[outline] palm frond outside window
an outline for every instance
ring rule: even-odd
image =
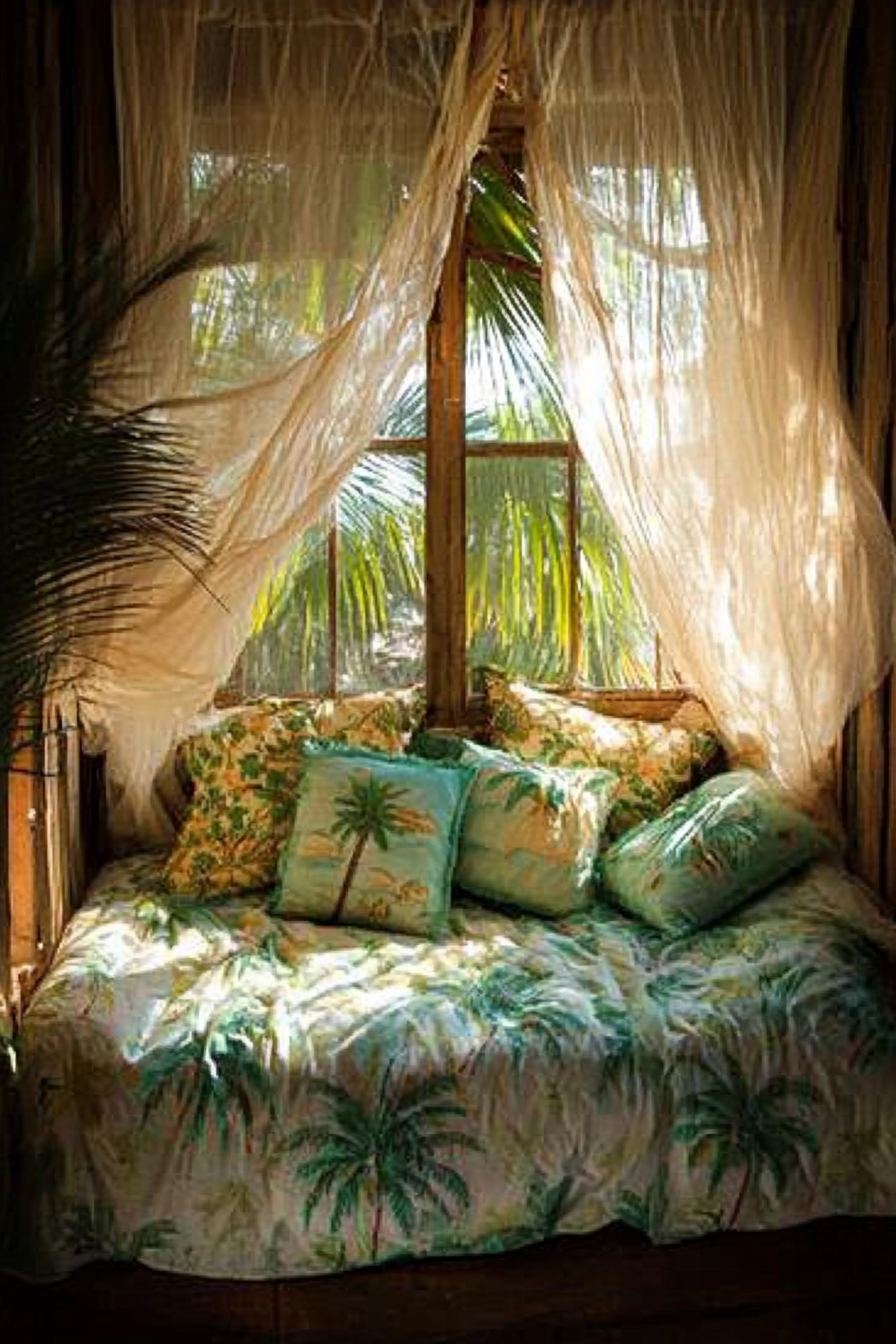
[[[466,646],[468,675],[480,663],[500,664],[516,675],[554,684],[654,688],[676,683],[663,663],[655,630],[641,607],[620,541],[600,497],[599,483],[583,465],[571,432],[545,330],[538,231],[520,167],[488,147],[475,161],[468,186],[463,238],[466,329],[457,336],[464,369]],[[241,694],[357,691],[420,683],[426,676],[427,636],[426,571],[437,584],[449,559],[426,548],[426,438],[429,373],[423,350],[374,443],[344,483],[326,517],[300,537],[288,564],[270,578],[255,607],[253,628],[229,687]],[[201,274],[196,283],[194,362],[199,382],[213,386],[235,376],[242,358],[275,363],[295,352],[303,329],[316,330],[324,316],[314,312],[313,285],[293,286],[287,265],[263,268],[245,257]],[[619,184],[609,169],[595,178],[600,209],[612,211]],[[617,266],[618,283],[639,286],[650,256]],[[671,208],[692,212],[696,196],[691,183],[670,186]],[[210,191],[213,168],[200,156],[193,189]],[[657,182],[647,173],[642,184],[646,210],[656,207]],[[289,193],[288,182],[271,172],[269,202]],[[651,340],[649,304],[644,313],[645,340]]]

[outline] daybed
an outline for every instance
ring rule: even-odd
[[[15,1226],[7,1268],[44,1286],[93,1261],[123,1260],[197,1279],[283,1283],[412,1259],[430,1286],[462,1283],[441,1258],[484,1257],[563,1238],[557,1262],[579,1267],[596,1230],[608,1227],[607,1254],[627,1259],[637,1243],[621,1223],[655,1243],[733,1244],[731,1230],[782,1229],[842,1215],[866,1237],[896,1211],[896,930],[824,841],[716,919],[691,911],[682,926],[662,928],[646,906],[635,915],[609,896],[615,854],[643,860],[632,840],[683,809],[702,841],[697,882],[737,869],[730,842],[692,804],[707,787],[723,798],[738,773],[729,770],[684,790],[657,816],[626,820],[596,861],[605,884],[564,914],[541,914],[454,887],[447,924],[432,937],[281,912],[268,888],[214,889],[217,871],[199,864],[199,891],[171,890],[172,854],[143,853],[107,863],[70,925],[21,1023],[17,1095],[22,1134]],[[491,733],[524,756],[550,739],[557,758],[557,724],[534,723],[543,701],[519,700],[529,717],[523,732],[503,699]],[[224,756],[207,750],[215,733],[233,749],[233,716],[193,740],[193,824]],[[364,750],[303,746],[302,759],[339,767],[393,760],[368,732]],[[459,1338],[448,1321],[430,1319],[416,1338]],[[667,1283],[652,1315],[683,1309]],[[652,725],[649,751],[667,746],[676,730]],[[39,1299],[45,1312],[68,1300],[64,1284]],[[561,757],[584,750],[565,721]],[[780,812],[763,839],[767,852],[780,842]],[[267,775],[251,785],[274,811]],[[463,772],[462,765],[432,763],[428,742],[427,771]],[[497,1271],[526,1281],[525,1259]],[[266,823],[257,816],[242,832],[257,841]],[[656,787],[657,773],[642,769],[641,787]],[[557,784],[564,767],[540,765]],[[471,1313],[468,1337],[487,1324]],[[566,771],[590,773],[582,759]]]

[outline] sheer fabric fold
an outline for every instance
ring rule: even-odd
[[[838,381],[839,293],[837,207],[844,65],[850,3],[780,5],[770,0],[616,0],[602,5],[534,5],[526,45],[534,112],[526,161],[542,230],[549,329],[557,345],[563,387],[578,440],[627,549],[642,596],[681,675],[699,688],[722,725],[734,758],[767,766],[787,785],[810,797],[829,782],[830,755],[850,709],[886,674],[896,647],[893,600],[896,561],[890,528],[855,451]]]
[[[766,765],[792,789],[813,795],[829,783],[830,754],[851,708],[886,674],[896,650],[896,549],[879,501],[855,451],[838,375],[839,287],[837,209],[844,72],[850,1],[622,0],[478,4],[469,0],[158,0],[144,5],[114,4],[123,219],[139,264],[192,230],[219,240],[220,260],[146,309],[132,332],[131,396],[168,399],[165,413],[197,442],[216,529],[200,583],[172,562],[134,579],[151,598],[137,624],[97,645],[77,673],[82,712],[96,748],[107,747],[117,839],[165,840],[166,815],[152,808],[151,778],[172,735],[225,677],[245,637],[255,596],[306,526],[318,518],[370,439],[420,347],[465,170],[484,136],[502,64],[528,85],[527,173],[541,227],[547,318],[575,431],[671,659],[718,717],[734,760]]]
[[[199,581],[172,562],[134,579],[151,597],[138,622],[95,649],[92,669],[80,675],[82,710],[96,746],[106,747],[112,791],[111,827],[119,842],[165,839],[166,814],[152,807],[151,778],[173,732],[221,684],[247,633],[252,604],[269,573],[285,559],[302,529],[319,516],[369,440],[407,373],[430,312],[461,182],[486,128],[504,47],[501,7],[478,14],[471,0],[397,0],[387,5],[353,0],[159,0],[151,5],[117,4],[114,13],[125,229],[134,237],[138,262],[191,230],[218,240],[221,263],[199,274],[191,291],[174,287],[136,323],[130,346],[139,367],[131,382],[147,395],[168,397],[166,413],[199,446],[201,466],[215,521],[210,556]]]

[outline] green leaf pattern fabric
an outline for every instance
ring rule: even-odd
[[[478,898],[548,917],[562,916],[585,908],[595,897],[594,867],[606,823],[618,786],[617,776],[604,769],[548,767],[536,762],[523,762],[507,754],[467,742],[459,759],[477,769],[466,809],[454,877],[455,883]]]
[[[601,856],[599,867],[604,891],[626,911],[671,934],[683,935],[720,919],[788,873],[823,854],[833,857],[833,841],[803,812],[799,810],[782,789],[753,770],[735,770],[713,777],[671,805],[661,816],[628,831]]]
[[[11,1268],[36,1280],[58,1277],[90,1261],[123,1257],[163,1270],[248,1279],[325,1274],[400,1258],[499,1252],[622,1219],[660,1243],[721,1229],[771,1229],[834,1214],[896,1214],[896,932],[861,885],[827,862],[814,863],[713,928],[674,940],[600,903],[566,919],[547,921],[458,900],[443,941],[275,917],[250,896],[200,900],[167,894],[160,857],[144,856],[111,863],[71,922],[52,966],[31,1000],[17,1041],[22,1150],[16,1154],[16,1225],[6,1254]]]
[[[607,839],[613,839],[640,822],[658,815],[674,800],[696,784],[699,773],[720,750],[718,737],[706,728],[677,726],[673,717],[669,724],[604,715],[558,694],[548,692],[490,671],[484,677],[488,744],[524,759],[541,761],[550,765],[603,767],[620,775],[620,787],[607,825]]]
[[[166,866],[166,879],[170,891],[209,896],[269,888],[276,879],[278,862],[293,822],[301,767],[302,741],[323,738],[351,745],[400,752],[425,709],[419,692],[412,690],[303,701],[269,700],[216,715],[208,726],[189,735],[177,748],[178,767],[187,776],[193,791],[184,820]]]

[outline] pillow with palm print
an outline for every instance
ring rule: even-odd
[[[472,768],[342,748],[306,752],[292,831],[279,863],[279,882],[269,905],[271,913],[334,924],[345,923],[434,938],[446,930],[459,834],[468,793],[475,772]]]
[[[551,767],[535,762],[525,762],[501,752],[468,742],[460,761],[478,767],[464,817],[454,883],[478,898],[549,917],[565,916],[588,906],[595,896],[594,866],[606,822],[619,785],[618,776],[604,769]]]
[[[426,708],[418,689],[343,696],[336,699],[289,700],[272,698],[217,714],[178,746],[178,759],[192,792],[178,838],[165,870],[169,889],[201,895],[214,895],[268,888],[276,881],[278,859],[292,825],[301,763],[300,748],[303,741],[324,737],[359,746],[400,752]]]
[[[605,893],[626,912],[667,933],[678,937],[716,922],[809,861],[833,853],[833,842],[779,787],[760,773],[743,769],[723,773],[708,780],[670,806],[663,815],[634,828],[608,848],[599,861],[599,873]]]
[[[720,748],[719,738],[705,727],[677,726],[674,719],[668,723],[608,716],[555,693],[543,691],[488,669],[483,672],[488,743],[522,758],[557,766],[595,766],[611,770],[620,777],[619,790],[607,826],[607,839],[612,839],[646,819],[658,816],[674,799],[692,788],[702,769]]]

